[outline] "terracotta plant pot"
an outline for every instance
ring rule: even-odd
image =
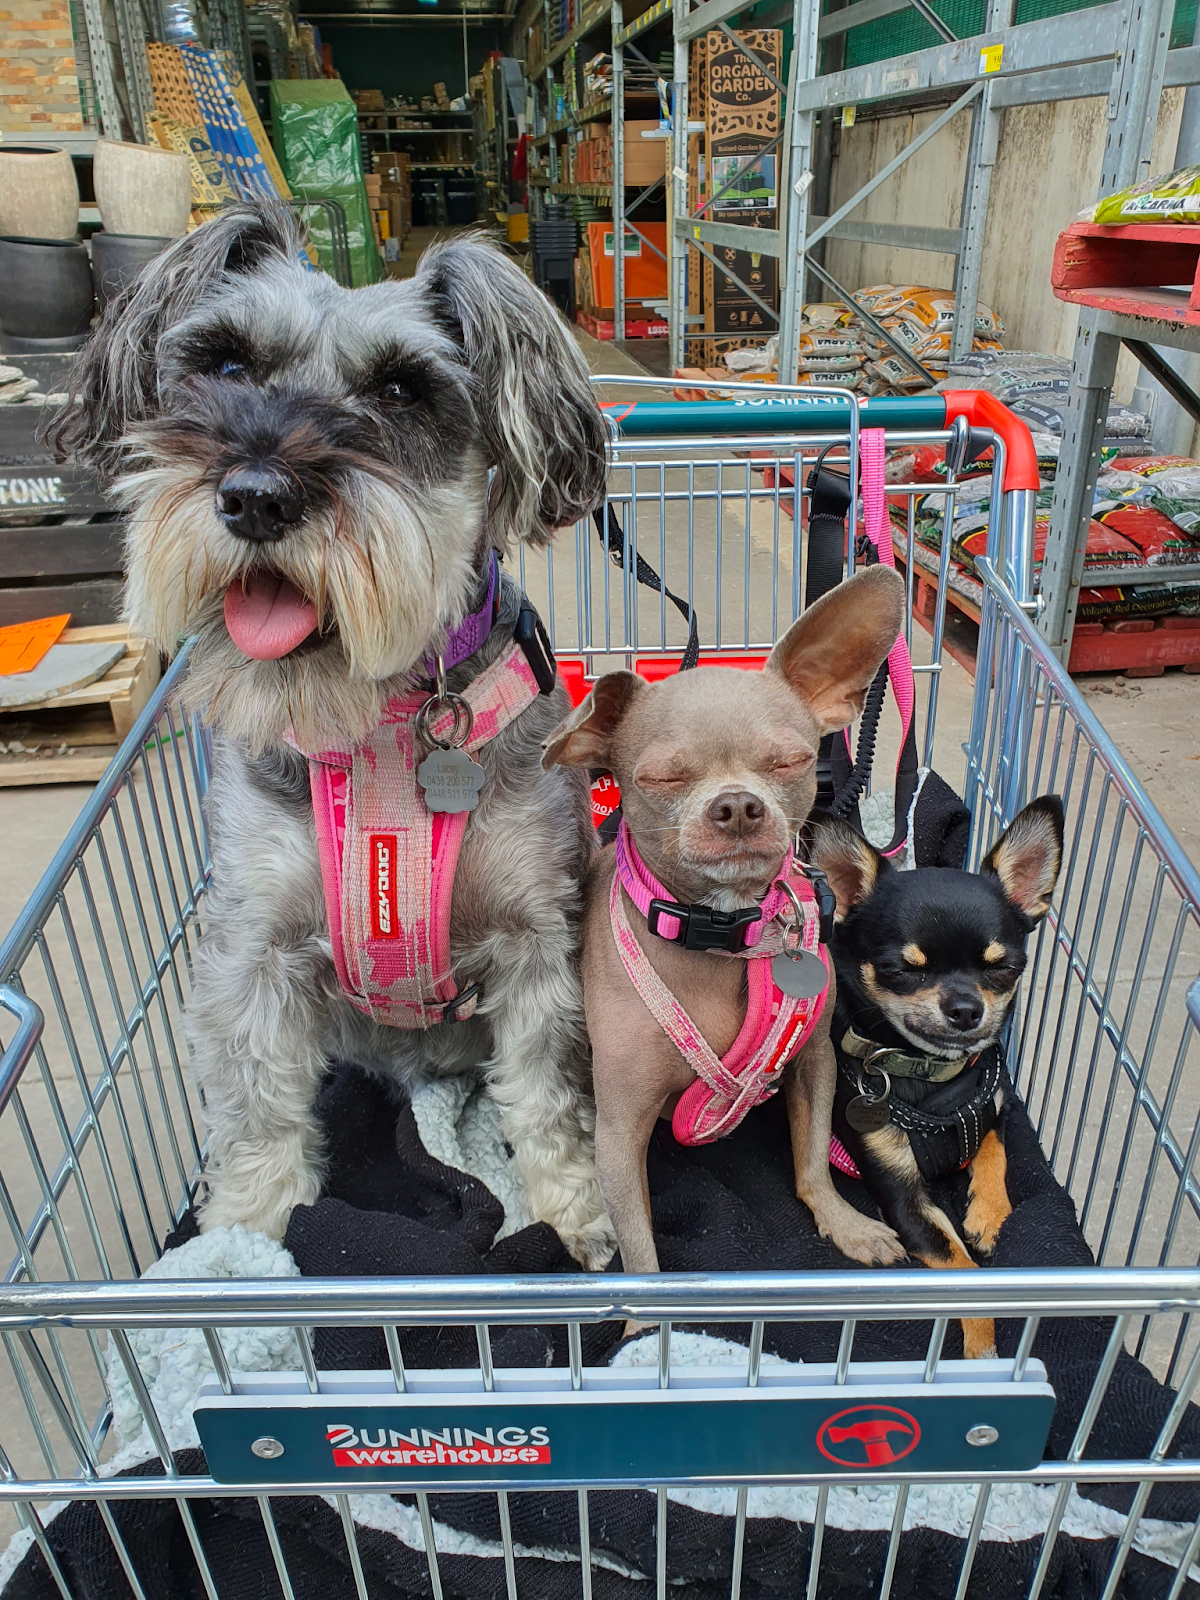
[[[71,156],[59,147],[7,146],[0,144],[0,235],[72,240],[78,233],[79,191]]]
[[[153,145],[141,145],[101,139],[96,143],[93,170],[94,190],[106,231],[113,234],[165,238],[180,238],[187,230],[191,206],[191,176],[189,159],[180,152]]]
[[[94,296],[91,270],[85,246],[79,241],[0,236],[0,282],[5,286],[0,298],[0,326],[6,334],[23,339],[58,339],[86,333],[94,311]]]
[[[103,229],[92,236],[92,268],[97,297],[102,308],[128,284],[134,281],[148,263],[172,242],[171,238],[118,234]]]

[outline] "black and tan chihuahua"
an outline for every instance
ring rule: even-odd
[[[961,1230],[977,1254],[990,1254],[1011,1208],[1007,1192],[1004,1126],[1012,1092],[1000,1041],[1026,963],[1025,940],[1048,910],[1063,858],[1063,806],[1055,795],[1037,798],[1016,817],[975,873],[935,867],[900,872],[846,823],[814,811],[805,830],[809,860],[825,872],[839,903],[832,952],[836,964],[837,1000],[832,1032],[839,1072],[832,1127],[910,1256],[931,1268],[976,1266],[957,1228],[929,1192],[929,1182],[969,1168],[969,1199]],[[972,1359],[994,1355],[994,1329],[990,1318],[963,1322],[965,1354]]]

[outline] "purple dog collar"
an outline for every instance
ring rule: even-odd
[[[489,554],[486,580],[480,575],[483,586],[483,596],[476,608],[468,613],[459,624],[448,630],[441,653],[444,670],[449,671],[476,653],[486,641],[493,627],[498,593],[498,563],[496,553],[493,549]],[[432,679],[436,673],[436,658],[430,655],[427,659],[427,670]]]

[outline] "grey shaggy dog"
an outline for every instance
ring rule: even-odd
[[[128,512],[126,611],[131,625],[169,652],[194,634],[188,697],[206,706],[217,736],[208,811],[215,871],[207,926],[196,957],[187,1027],[211,1138],[203,1227],[240,1223],[280,1238],[294,1206],[317,1200],[323,1154],[312,1102],[330,1059],[349,1059],[407,1085],[424,1074],[485,1073],[537,1216],[549,1222],[583,1265],[601,1267],[614,1248],[594,1169],[593,1119],[577,958],[582,881],[593,846],[585,777],[540,765],[541,745],[570,707],[562,688],[539,698],[477,755],[488,777],[466,833],[455,882],[450,931],[456,985],[483,985],[475,1017],[412,1031],[375,1024],[343,996],[333,964],[305,758],[295,750],[341,747],[365,735],[390,696],[429,683],[427,657],[473,606],[491,548],[542,544],[603,500],[606,432],[574,340],[550,304],[501,253],[474,236],[430,248],[413,279],[349,291],[300,264],[298,232],[284,210],[233,208],[165,251],[108,311],[79,361],[58,444],[96,468]],[[275,659],[250,658],[229,635],[226,595],[267,584],[311,607],[315,631]],[[448,677],[457,692],[510,642],[521,594],[503,575],[497,623],[485,647]]]

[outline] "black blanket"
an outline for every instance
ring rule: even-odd
[[[390,1105],[383,1089],[350,1068],[333,1073],[319,1102],[332,1156],[326,1195],[294,1214],[285,1242],[304,1275],[333,1276],[566,1272],[577,1270],[551,1229],[538,1223],[495,1244],[503,1208],[481,1182],[431,1159],[419,1139],[411,1109]],[[777,1100],[753,1113],[735,1134],[711,1146],[684,1150],[661,1123],[650,1146],[649,1175],[660,1261],[665,1271],[839,1269],[849,1265],[817,1232],[791,1189],[791,1159],[783,1107]],[[1009,1187],[1014,1207],[993,1259],[995,1266],[1092,1264],[1070,1200],[1053,1180],[1024,1111],[1015,1107],[1008,1125]],[[595,1600],[653,1596],[655,1498],[643,1490],[604,1490],[589,1495],[592,1549],[613,1563],[594,1570]],[[254,1501],[194,1500],[191,1508],[222,1600],[281,1600],[282,1592]],[[311,1497],[272,1503],[297,1600],[354,1600],[356,1592],[338,1512]],[[1111,1330],[1111,1319],[1047,1319],[1034,1345],[1058,1397],[1047,1456],[1065,1456]],[[142,1501],[113,1504],[149,1600],[203,1596],[200,1577],[173,1503]],[[733,1518],[668,1502],[668,1579],[673,1600],[718,1600],[729,1592]],[[1122,1353],[1085,1453],[1096,1459],[1147,1456],[1173,1397],[1139,1362]],[[745,1600],[780,1600],[805,1591],[812,1529],[806,1521],[754,1517],[747,1524],[742,1590]],[[95,1509],[80,1503],[49,1524],[50,1541],[79,1600],[124,1600],[131,1593]],[[949,1533],[916,1526],[904,1533],[892,1591],[897,1600],[952,1600],[965,1542]],[[821,1594],[843,1598],[877,1595],[888,1544],[887,1531],[857,1531],[831,1524],[824,1535]],[[357,1539],[369,1595],[411,1600],[431,1594],[424,1553],[389,1533],[359,1525]],[[578,1553],[578,1506],[574,1493],[530,1491],[509,1496],[515,1543],[531,1552]],[[1117,1540],[1059,1534],[1043,1591],[1048,1600],[1100,1596]],[[1027,1592],[1042,1541],[984,1537],[972,1569],[970,1600],[1015,1600]],[[446,1600],[502,1600],[507,1593],[503,1559],[486,1552],[441,1554],[440,1575]],[[473,1366],[478,1358],[473,1328],[403,1329],[400,1341],[409,1367]],[[530,1552],[515,1560],[520,1600],[574,1600],[581,1594],[579,1563]],[[492,1330],[496,1366],[565,1364],[565,1330],[533,1326]],[[924,1357],[929,1324],[859,1322],[853,1352],[858,1361]],[[478,1540],[499,1541],[499,1513],[495,1495],[431,1494],[435,1521]],[[326,1329],[316,1334],[317,1364],[328,1369],[387,1367],[383,1338],[370,1330]],[[768,1324],[764,1349],[790,1360],[831,1361],[837,1352],[838,1324]],[[1171,1587],[1173,1567],[1131,1551],[1117,1593],[1127,1600],[1159,1600]],[[33,1549],[5,1588],[2,1600],[50,1600],[59,1593],[40,1554]],[[1200,1517],[1200,1489],[1190,1484],[1156,1487],[1145,1515],[1178,1523]],[[621,1338],[619,1325],[584,1329],[584,1362],[607,1362]],[[1200,1458],[1200,1412],[1189,1407],[1170,1455]],[[1131,1486],[1083,1486],[1080,1492],[1118,1511],[1129,1508]],[[961,1175],[943,1185],[939,1198],[953,1216],[963,1216],[966,1179]],[[999,1354],[1013,1354],[1022,1324],[1000,1322],[996,1329]],[[835,1174],[841,1192],[862,1209],[870,1205],[860,1184]],[[746,1326],[709,1325],[704,1332],[745,1342]],[[943,1353],[961,1356],[961,1332],[952,1322]],[[178,1458],[184,1473],[206,1470],[199,1451]],[[168,1244],[180,1243],[195,1228],[190,1218]],[[1186,1583],[1182,1595],[1200,1600],[1200,1587]]]

